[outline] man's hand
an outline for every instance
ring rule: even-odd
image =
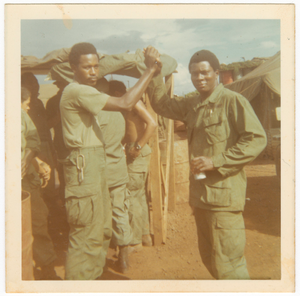
[[[202,156],[198,157],[197,157],[192,160],[191,160],[190,164],[191,166],[191,170],[193,174],[197,174],[201,172],[210,171],[215,169],[215,168],[212,161],[210,157]]]
[[[136,147],[131,147],[128,152],[128,153],[127,157],[131,159],[133,159],[137,158],[140,154],[141,150],[134,148]]]
[[[149,68],[155,67],[156,71],[155,74],[159,74],[161,70],[162,66],[162,64],[159,58],[160,56],[159,52],[153,47],[152,46],[148,46],[143,52],[145,57],[145,61],[144,62],[148,69]]]
[[[45,162],[41,162],[40,164],[39,162],[39,175],[43,180],[43,185],[42,183],[41,188],[45,188],[47,186],[48,182],[50,179],[51,170],[50,166],[46,163]]]

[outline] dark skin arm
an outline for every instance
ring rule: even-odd
[[[53,128],[55,126],[60,123],[61,119],[60,114],[60,112],[57,112],[56,115],[49,119],[47,121],[49,128]]]
[[[157,124],[151,115],[147,110],[144,104],[140,101],[135,105],[133,112],[134,112],[146,123],[146,127],[145,132],[144,132],[142,137],[138,140],[138,144],[142,147],[146,144],[154,132],[157,127]],[[139,156],[141,150],[139,150],[134,147],[132,147],[128,152],[131,158],[135,158]]]
[[[158,60],[160,55],[157,50],[153,47],[149,46],[146,50],[147,55],[145,55],[145,64],[147,68],[134,87],[133,87],[121,97],[112,97],[114,96],[109,97],[107,102],[103,109],[107,111],[131,111],[145,91],[153,76],[160,73],[162,65]]]

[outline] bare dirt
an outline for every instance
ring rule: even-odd
[[[281,279],[280,256],[280,186],[276,174],[274,161],[258,159],[246,167],[246,172],[248,177],[247,198],[244,214],[246,229],[247,242],[245,251],[250,277],[254,279]],[[213,279],[202,263],[198,250],[195,224],[191,209],[187,203],[177,204],[176,210],[168,213],[168,221],[167,240],[166,244],[152,247],[144,247],[140,252],[130,254],[131,269],[125,275],[118,272],[116,261],[115,250],[110,249],[107,258],[107,267],[102,277],[103,280],[122,280],[173,279]],[[58,256],[55,266],[57,274],[64,278],[64,266],[68,240],[67,237],[68,227],[61,213],[50,217],[50,229]]]

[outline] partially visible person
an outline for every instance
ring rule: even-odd
[[[21,150],[22,190],[28,191],[31,195],[32,234],[34,239],[32,247],[33,251],[33,258],[35,262],[35,277],[41,280],[61,280],[61,278],[56,275],[54,268],[54,263],[56,256],[51,238],[48,233],[48,224],[47,220],[48,214],[48,210],[41,196],[40,189],[46,186],[50,178],[50,174],[51,170],[49,166],[38,157],[40,150],[40,141],[36,127],[30,118],[27,113],[30,108],[29,106],[30,100],[30,92],[25,88],[21,86]],[[41,274],[37,274],[39,270]],[[42,187],[41,184],[41,180],[42,178]]]
[[[106,180],[106,170],[104,144],[103,136],[96,117],[101,110],[114,111],[131,110],[145,91],[153,76],[161,72],[161,64],[158,60],[159,54],[155,48],[151,47],[145,49],[149,56],[144,60],[147,68],[134,87],[120,98],[110,96],[100,92],[94,88],[97,83],[99,71],[99,57],[96,49],[91,43],[78,43],[73,46],[69,55],[69,62],[74,74],[74,82],[70,84],[64,89],[60,104],[60,108],[64,142],[70,152],[64,162],[66,211],[70,227],[69,238],[69,244],[65,267],[67,280],[96,280],[102,275],[109,243],[112,235],[112,214],[111,201]]]
[[[132,111],[123,112],[126,123],[126,132],[124,140],[127,158],[127,167],[129,176],[129,180],[127,187],[130,191],[130,202],[129,211],[130,225],[133,232],[133,236],[130,244],[137,250],[142,246],[152,246],[152,239],[150,234],[149,219],[148,203],[146,195],[146,183],[150,162],[151,150],[147,143],[157,127],[157,124],[150,114],[141,100],[135,105]],[[116,96],[122,96],[126,91],[125,85],[119,81],[110,81],[110,92]]]
[[[129,267],[128,254],[128,246],[132,239],[132,233],[129,221],[129,215],[128,211],[129,207],[129,192],[127,188],[127,184],[129,180],[127,169],[125,152],[123,149],[122,141],[125,135],[125,121],[121,112],[116,112],[100,111],[97,116],[98,121],[104,137],[106,158],[106,178],[112,203],[112,245],[119,248],[118,261],[119,268],[122,273],[126,273]],[[114,91],[113,85],[116,81],[108,81],[108,94],[116,97],[120,96],[126,92],[126,86],[124,85],[124,91],[121,93]],[[100,91],[103,87],[100,85],[95,87]]]
[[[31,100],[29,106],[28,114],[36,127],[41,142],[40,147],[41,147],[40,158],[44,161],[50,166],[51,170],[51,177],[47,186],[42,189],[42,196],[49,210],[49,214],[53,216],[57,215],[57,207],[58,209],[57,201],[55,193],[55,183],[54,172],[56,160],[56,157],[51,135],[50,129],[48,125],[47,119],[46,112],[43,102],[38,98],[39,94],[39,84],[36,78],[32,72],[26,72],[21,75],[21,85],[29,90],[31,94]]]
[[[218,279],[250,279],[244,252],[246,240],[244,219],[242,214],[245,205],[246,183],[246,177],[244,166],[255,159],[262,152],[266,145],[266,135],[262,126],[246,98],[239,94],[225,88],[218,80],[220,66],[218,58],[211,52],[207,50],[202,50],[195,53],[190,59],[189,68],[192,83],[200,94],[193,97],[172,99],[167,95],[161,74],[154,78],[148,88],[150,101],[154,111],[161,115],[171,119],[183,121],[187,128],[191,171],[190,180],[190,204],[194,209],[194,213],[197,230],[199,250],[203,262],[212,276]],[[195,178],[200,173],[206,173],[206,178],[200,180]],[[144,56],[147,58],[147,51]]]
[[[61,120],[59,107],[62,94],[63,90],[69,83],[62,81],[57,81],[54,83],[59,89],[56,95],[55,95],[48,100],[46,106],[46,114],[48,123],[48,127],[54,129],[54,133],[53,142],[57,157],[57,162],[56,167],[58,174],[60,184],[59,191],[59,197],[62,204],[66,201],[64,199],[65,183],[63,171],[63,164],[58,160],[64,159],[68,156],[69,152],[64,143],[63,137]]]

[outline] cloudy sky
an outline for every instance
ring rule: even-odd
[[[175,80],[175,86],[174,93],[180,95],[194,91],[187,67],[191,55],[201,49],[208,49],[216,54],[221,63],[227,64],[244,60],[250,60],[254,57],[270,57],[280,50],[280,21],[276,20],[212,19],[166,19],[158,20],[124,19],[98,20],[75,20],[65,23],[61,20],[21,20],[21,52],[22,56],[31,55],[42,58],[50,51],[64,47],[70,47],[77,42],[90,42],[94,44],[100,53],[115,54],[127,51],[134,52],[139,48],[141,49],[149,45],[156,47],[160,53],[168,54],[177,60],[178,66],[178,73],[174,74]],[[132,87],[136,80],[114,75],[114,79],[121,79]],[[41,82],[44,77],[40,77]]]

